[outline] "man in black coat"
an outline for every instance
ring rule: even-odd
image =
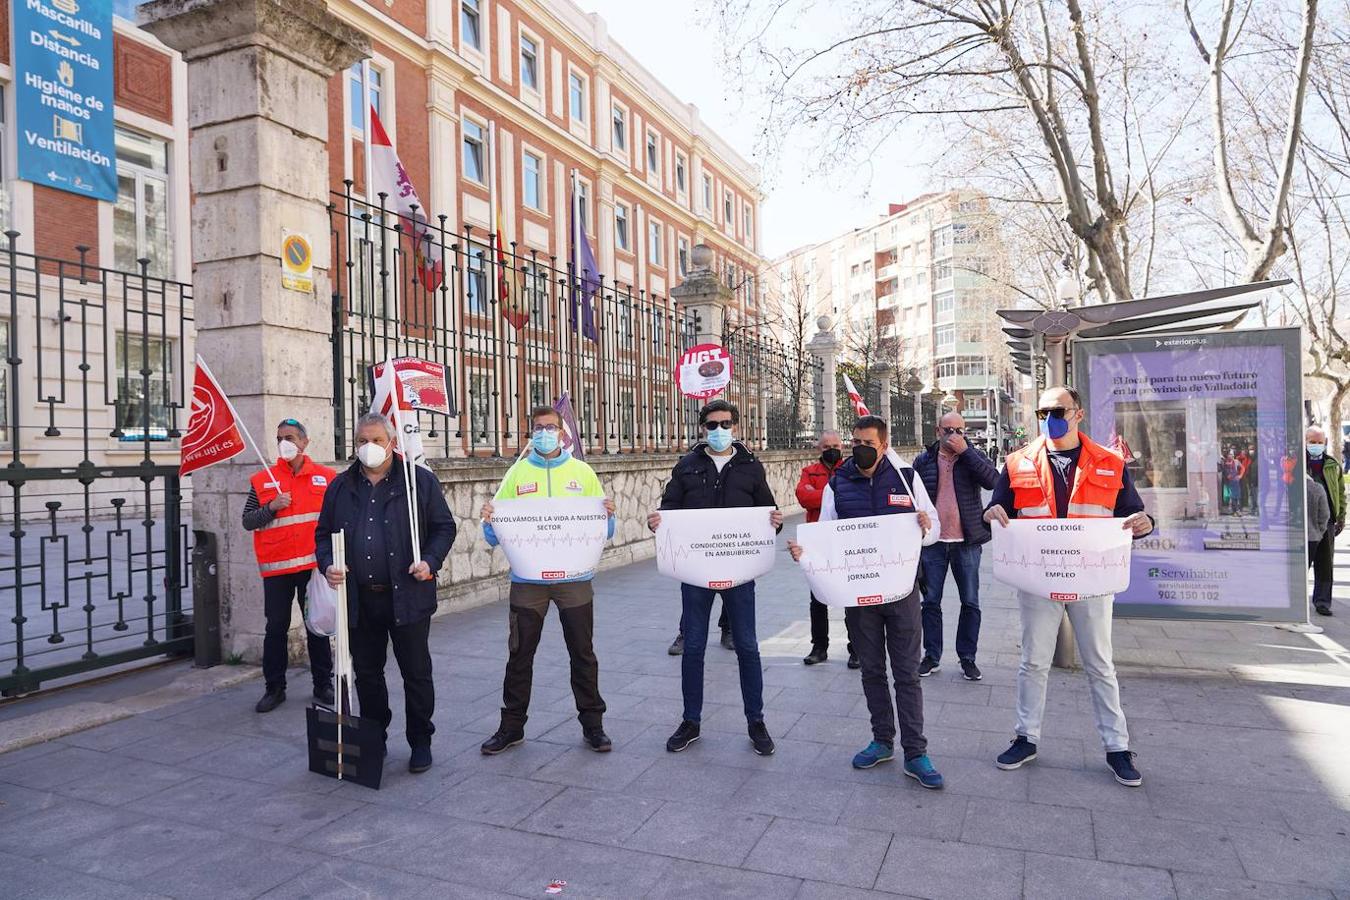
[[[918,671],[924,677],[938,670],[943,646],[943,624],[941,604],[949,567],[955,577],[960,603],[955,645],[965,680],[978,681],[983,677],[975,661],[981,616],[979,605],[979,571],[983,544],[991,539],[991,530],[984,520],[980,488],[992,490],[999,474],[983,452],[969,445],[965,437],[965,423],[960,413],[953,411],[940,418],[935,440],[913,462],[938,512],[940,534],[938,542],[923,548],[920,563],[925,590],[921,606],[925,655]]]
[[[763,720],[763,678],[755,625],[755,582],[721,590],[681,583],[684,648],[682,660],[682,688],[684,707],[682,722],[667,743],[667,750],[678,753],[699,739],[703,694],[704,656],[714,595],[720,592],[728,619],[738,662],[741,689],[751,743],[759,755],[772,755],[775,748]],[[734,440],[734,429],[740,420],[737,408],[725,400],[715,400],[702,407],[699,419],[707,437],[677,462],[661,499],[660,510],[742,507],[774,507],[769,517],[775,529],[781,529],[783,518],[769,486],[764,467],[744,445]],[[659,510],[648,515],[649,528],[654,532],[662,522]]]
[[[408,768],[415,773],[427,770],[432,764],[430,745],[433,732],[434,690],[428,641],[430,620],[437,603],[435,577],[454,543],[456,527],[437,478],[425,468],[415,468],[421,546],[414,557],[403,465],[394,466],[393,432],[385,418],[377,414],[362,415],[356,429],[356,462],[335,478],[325,495],[316,530],[316,561],[334,588],[349,577],[348,598],[350,647],[361,716],[382,722],[386,733],[392,718],[384,672],[390,643],[404,682],[407,739],[412,749]],[[333,565],[332,534],[345,530],[347,554],[345,571]]]

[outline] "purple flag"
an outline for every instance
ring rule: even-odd
[[[563,425],[563,432],[561,443],[564,448],[569,450],[573,457],[579,460],[584,460],[584,450],[571,401],[568,393],[566,391],[554,402],[554,408],[562,419]]]
[[[579,200],[573,178],[573,192],[571,232],[571,258],[573,274],[571,289],[571,308],[570,323],[574,332],[580,327],[581,334],[593,342],[598,342],[598,332],[595,320],[594,302],[601,286],[597,264],[579,215]]]

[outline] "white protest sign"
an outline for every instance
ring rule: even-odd
[[[922,543],[922,531],[916,515],[895,514],[803,524],[797,528],[796,541],[804,549],[799,564],[816,599],[831,607],[871,606],[898,601],[914,591]]]
[[[770,520],[773,507],[741,507],[660,511],[661,523],[656,532],[656,548],[658,572],[688,584],[718,590],[743,584],[769,572],[773,568],[776,545],[776,532]]]
[[[1132,534],[1122,527],[1123,518],[1100,519],[1012,520],[1007,527],[992,526],[992,571],[995,578],[1011,586],[1038,596],[1065,602],[1093,596],[1112,595],[1123,591],[1129,586]]]
[[[523,500],[509,499],[493,499],[492,527],[515,575],[533,581],[574,580],[592,576],[601,558],[607,538],[607,516],[602,498],[545,498]]]

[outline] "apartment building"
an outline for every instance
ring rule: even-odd
[[[927,389],[936,388],[955,401],[980,443],[994,443],[996,430],[1005,446],[1011,434],[1010,408],[1012,383],[1004,344],[993,309],[1014,305],[994,277],[1001,262],[998,231],[985,198],[969,190],[923,194],[907,203],[892,204],[876,221],[813,245],[790,252],[771,263],[766,304],[780,314],[784,306],[810,309],[810,316],[831,315],[840,341],[842,361],[890,368],[895,386],[917,376]]]

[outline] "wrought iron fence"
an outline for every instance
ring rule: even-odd
[[[528,439],[528,410],[568,393],[588,453],[652,453],[684,449],[696,437],[699,403],[681,395],[672,376],[681,353],[695,344],[699,326],[691,312],[667,298],[600,276],[593,303],[594,330],[587,329],[582,285],[570,262],[510,243],[499,251],[491,234],[468,226],[459,231],[447,231],[445,216],[429,222],[390,214],[382,201],[372,206],[351,194],[351,185],[330,204],[333,275],[332,316],[336,456],[349,452],[351,425],[371,403],[370,366],[396,356],[415,356],[444,364],[457,416],[426,415],[422,425],[426,452],[433,457],[514,455]],[[737,328],[722,336],[734,360],[732,381],[723,396],[740,407],[743,439],[753,447],[790,447],[810,440],[820,409],[810,393],[819,382],[820,363],[806,353],[794,353],[757,329]],[[441,259],[439,273],[427,261]]]
[[[18,233],[7,231],[8,245],[0,249],[0,338],[8,353],[0,372],[0,453],[10,457],[3,471],[8,494],[0,494],[0,517],[10,522],[9,540],[0,546],[0,693],[9,694],[34,689],[43,681],[159,654],[190,652],[189,527],[183,515],[175,439],[180,435],[192,320],[190,287],[148,275],[145,259],[138,273],[113,271],[87,263],[88,248],[79,248],[78,262],[17,252]]]

